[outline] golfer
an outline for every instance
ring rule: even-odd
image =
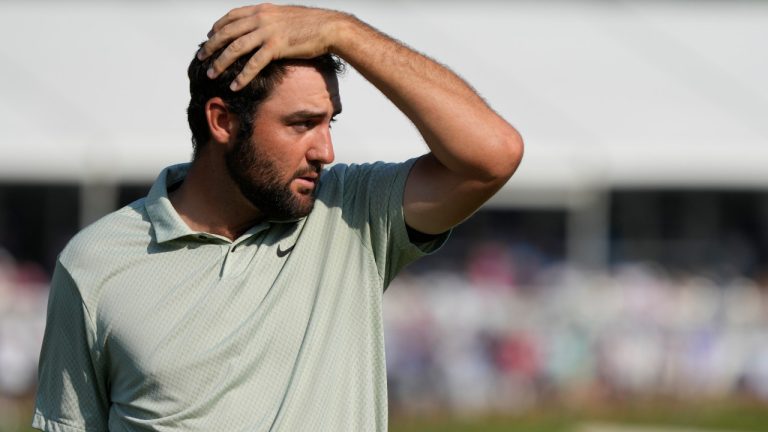
[[[161,172],[147,196],[105,217],[78,233],[60,254],[52,282],[33,427],[59,432],[93,431],[387,431],[387,394],[382,321],[382,293],[397,273],[410,262],[439,248],[452,228],[473,213],[509,180],[521,160],[523,147],[520,135],[453,72],[345,13],[320,9],[265,4],[234,9],[218,20],[189,66],[190,96],[188,115],[194,150],[192,162],[171,166]],[[340,59],[361,73],[415,124],[430,149],[426,155],[399,163],[326,166],[335,160],[330,127],[342,110],[337,75],[344,66]]]

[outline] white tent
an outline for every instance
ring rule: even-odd
[[[668,186],[765,187],[768,183],[768,66],[768,2],[747,1],[596,2],[592,1],[488,2],[366,2],[338,1],[321,3],[324,7],[344,9],[450,66],[473,84],[494,108],[520,129],[526,141],[526,154],[521,169],[499,197],[500,203],[553,206],[585,191],[623,187]],[[0,3],[1,65],[0,74],[0,181],[72,181],[85,183],[150,182],[164,165],[189,159],[191,153],[185,111],[188,100],[186,66],[214,20],[238,3],[170,1],[40,2],[7,1]],[[411,124],[352,69],[341,82],[344,112],[334,127],[337,161],[400,160],[423,153],[425,147]]]

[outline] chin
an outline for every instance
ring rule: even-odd
[[[315,197],[311,195],[303,195],[297,198],[297,213],[300,213],[302,217],[307,215],[311,212],[314,207],[315,201]]]

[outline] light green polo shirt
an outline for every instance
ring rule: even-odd
[[[167,188],[184,179],[188,165],[171,166],[162,172],[147,197],[110,214],[77,234],[61,253],[52,281],[33,427],[51,431],[334,431],[387,431],[387,395],[381,308],[383,290],[404,265],[440,246],[447,234],[418,247],[409,241],[403,217],[402,196],[412,160],[402,164],[338,165],[323,172],[314,209],[306,218],[291,222],[265,222],[257,225],[235,240],[192,230],[180,219],[167,197]]]

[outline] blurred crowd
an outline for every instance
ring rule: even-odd
[[[687,400],[708,397],[746,395],[768,401],[768,286],[740,275],[727,278],[668,272],[657,264],[627,263],[613,266],[610,272],[589,272],[572,268],[561,261],[537,259],[532,251],[489,241],[474,245],[460,266],[427,266],[403,273],[386,291],[384,308],[391,409],[415,414],[448,410],[455,412],[518,412],[547,403],[592,400],[623,400],[663,395]],[[44,329],[49,276],[36,264],[18,262],[0,248],[0,417],[7,418],[15,400],[29,404],[35,388],[37,361]],[[27,422],[27,412],[18,415],[20,423]]]
[[[36,381],[37,361],[43,337],[48,289],[49,277],[41,267],[33,263],[18,263],[4,250],[0,248],[0,395],[24,395],[29,393]]]
[[[414,413],[444,410],[455,412],[495,411],[516,412],[552,402],[618,401],[663,396],[684,400],[741,396],[768,400],[768,288],[742,276],[725,279],[691,274],[673,274],[654,264],[628,263],[615,266],[611,272],[584,272],[556,262],[541,266],[515,265],[507,245],[488,243],[477,246],[462,270],[434,272],[429,271],[401,276],[385,294],[385,316],[391,398],[395,409]]]
[[[14,426],[28,424],[32,415],[26,411],[26,407],[34,391],[37,375],[37,363],[43,336],[49,283],[49,275],[37,264],[29,262],[18,262],[4,249],[0,246],[0,421],[0,431],[4,427],[14,431]]]

